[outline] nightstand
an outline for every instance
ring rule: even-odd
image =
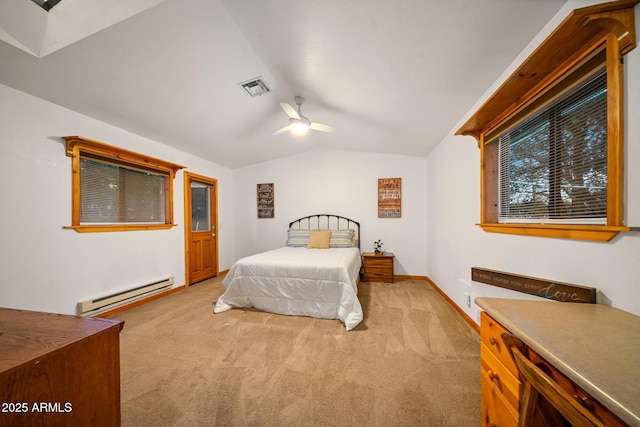
[[[394,254],[389,252],[385,252],[379,255],[372,252],[364,252],[362,255],[363,259],[364,273],[364,281],[369,282],[379,282],[394,283]]]

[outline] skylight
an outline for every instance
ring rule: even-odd
[[[41,7],[48,12],[49,11],[62,0],[32,0],[33,2]]]

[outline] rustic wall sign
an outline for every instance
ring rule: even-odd
[[[473,267],[471,270],[471,277],[473,281],[487,284],[521,292],[563,302],[590,303],[596,303],[596,289],[587,287],[518,275],[497,271]]]
[[[262,184],[257,184],[257,214],[258,218],[274,218],[274,183],[264,183]]]
[[[378,179],[378,218],[401,218],[401,178],[386,178],[384,179]]]

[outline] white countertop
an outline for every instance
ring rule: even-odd
[[[640,317],[609,306],[595,304],[569,303],[480,297],[475,299],[476,304],[545,359],[624,421],[633,426],[640,426]]]

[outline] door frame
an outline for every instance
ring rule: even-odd
[[[183,182],[184,184],[184,239],[185,245],[184,250],[185,272],[185,287],[190,286],[189,252],[192,230],[192,216],[191,183],[196,182],[212,186],[212,190],[210,196],[210,204],[211,224],[215,233],[214,244],[214,248],[215,256],[213,261],[214,265],[214,277],[219,275],[218,236],[218,181],[215,179],[185,171],[184,172]]]

